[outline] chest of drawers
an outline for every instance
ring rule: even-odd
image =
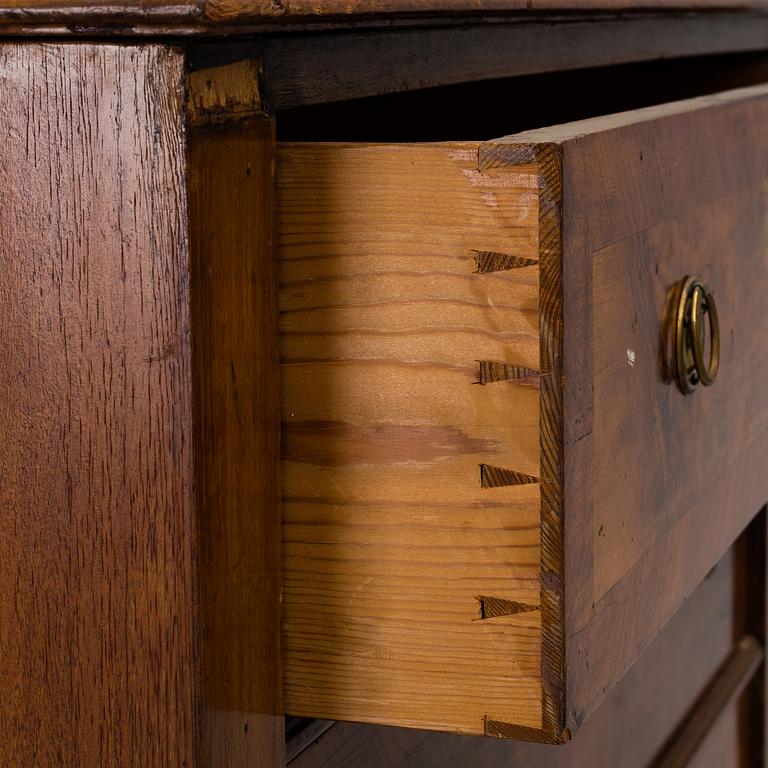
[[[0,338],[1,505],[5,530],[0,545],[0,765],[73,766],[473,765],[602,766],[761,765],[764,740],[765,504],[768,497],[768,154],[767,17],[759,6],[641,8],[607,1],[582,8],[395,4],[374,9],[207,2],[88,7],[56,2],[0,4],[3,156]]]

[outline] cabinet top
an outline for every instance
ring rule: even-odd
[[[331,25],[339,27],[369,22],[442,16],[519,15],[541,12],[588,12],[636,10],[664,10],[745,9],[766,6],[768,0],[89,0],[0,0],[0,34],[45,34],[68,35],[106,34],[127,36],[141,34],[194,35],[248,33],[291,24],[301,26]]]

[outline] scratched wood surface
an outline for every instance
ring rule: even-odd
[[[539,448],[538,175],[535,163],[488,174],[479,170],[477,144],[404,146],[278,145],[278,248],[280,271],[283,441],[284,629],[287,712],[331,718],[393,723],[481,734],[491,720],[540,731],[542,724],[540,575]]]
[[[0,125],[4,144],[0,162],[4,190],[0,196],[0,506],[3,531],[0,546],[0,764],[9,768],[192,765],[194,724],[193,583],[192,414],[187,234],[184,203],[183,60],[180,54],[159,46],[124,47],[84,44],[75,46],[28,43],[0,45]]]

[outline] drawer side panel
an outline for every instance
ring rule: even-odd
[[[542,728],[540,447],[539,406],[542,383],[539,336],[539,177],[535,162],[512,168],[480,170],[478,144],[449,145],[282,145],[278,152],[278,252],[280,263],[283,449],[284,622],[287,710],[294,714],[482,734],[496,720],[536,731]]]

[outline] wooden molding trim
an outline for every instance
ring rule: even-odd
[[[741,640],[704,691],[683,723],[663,748],[659,756],[652,764],[652,768],[683,768],[688,765],[705,739],[710,730],[730,703],[735,701],[750,682],[757,671],[764,657],[763,649],[754,637],[748,635]]]

